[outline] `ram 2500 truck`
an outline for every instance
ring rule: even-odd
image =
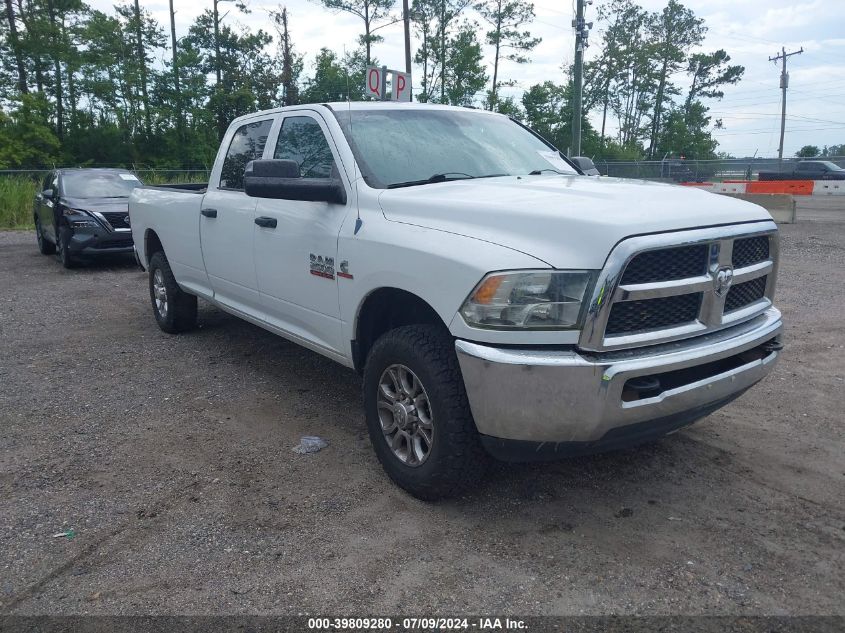
[[[163,331],[177,333],[195,327],[198,298],[361,372],[368,429],[376,454],[396,484],[425,500],[451,495],[479,483],[488,455],[511,460],[551,459],[635,445],[670,433],[725,405],[770,373],[779,355],[782,320],[773,303],[778,264],[778,230],[766,210],[745,202],[673,185],[583,176],[556,149],[521,124],[495,113],[442,106],[369,102],[297,106],[261,112],[234,120],[224,137],[206,189],[136,188],[130,199],[131,224],[139,261],[148,272],[153,313]]]

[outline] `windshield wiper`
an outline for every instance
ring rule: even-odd
[[[557,174],[564,175],[567,173],[553,168],[542,168],[544,169],[539,169],[531,171],[528,175],[540,175],[544,172],[548,171],[553,172]]]
[[[446,172],[434,174],[428,178],[424,179],[387,184],[387,188],[396,188],[443,182],[450,180],[471,179],[476,177],[462,172]],[[453,176],[459,176],[456,178]]]
[[[503,173],[488,174],[481,176],[475,176],[461,172],[447,172],[435,174],[426,179],[394,183],[387,185],[388,189],[444,182],[457,180],[483,178],[500,177],[510,175]]]

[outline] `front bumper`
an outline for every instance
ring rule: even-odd
[[[134,252],[132,233],[128,231],[113,231],[109,232],[99,229],[75,229],[68,242],[68,252],[78,256],[87,256],[129,254]]]
[[[643,348],[604,353],[588,353],[570,349],[527,349],[495,348],[458,339],[456,349],[474,419],[489,451],[503,458],[514,452],[519,460],[533,451],[548,457],[601,451],[619,447],[627,436],[632,444],[673,431],[716,410],[766,376],[777,362],[782,322],[779,310],[772,308],[746,323],[695,338]]]

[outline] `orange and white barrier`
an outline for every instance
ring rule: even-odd
[[[751,194],[788,194],[798,196],[818,196],[845,195],[845,181],[823,181],[801,180],[767,181],[728,181],[723,182],[689,183],[680,183],[686,186],[692,186],[716,193]]]

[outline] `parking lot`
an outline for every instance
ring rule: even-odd
[[[65,271],[53,258],[38,255],[33,232],[0,232],[0,602],[5,613],[454,614],[458,613],[579,614],[844,614],[845,576],[845,405],[845,213],[821,206],[796,224],[782,227],[782,259],[777,303],[787,319],[783,360],[771,376],[739,400],[687,430],[636,450],[545,465],[497,465],[479,490],[455,501],[427,505],[399,491],[384,475],[369,445],[356,375],[326,359],[201,303],[199,330],[176,338],[160,332],[151,314],[146,277],[132,262],[110,261]],[[331,444],[319,453],[302,456],[291,451],[302,435],[320,435]]]

